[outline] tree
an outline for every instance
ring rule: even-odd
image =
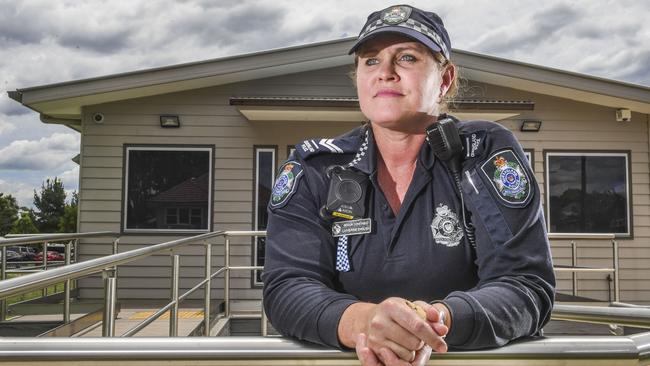
[[[16,200],[13,196],[0,193],[0,236],[4,236],[10,231],[14,221],[18,219],[18,212],[19,208],[17,204]]]
[[[47,179],[42,185],[40,195],[34,191],[34,205],[38,211],[35,212],[36,218],[36,225],[40,232],[45,233],[53,233],[57,231],[60,218],[64,215],[65,209],[65,201],[66,195],[63,184],[56,176],[53,180]]]
[[[11,234],[31,234],[39,232],[37,228],[32,220],[31,215],[27,212],[23,211],[20,215],[20,218],[15,221],[10,231]]]
[[[72,233],[77,232],[77,223],[78,201],[78,196],[76,191],[72,193],[72,197],[70,201],[70,204],[66,204],[64,210],[64,214],[60,217],[58,225],[58,231],[64,233]]]

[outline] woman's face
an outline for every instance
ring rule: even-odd
[[[446,72],[441,72],[437,62],[428,48],[422,44],[397,34],[386,34],[367,41],[358,53],[358,63],[356,71],[356,83],[360,106],[363,113],[372,123],[381,127],[408,132],[422,133],[425,127],[436,119],[441,98],[447,91],[453,77],[454,68],[447,68]]]

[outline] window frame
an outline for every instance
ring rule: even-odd
[[[254,232],[258,230],[259,224],[258,220],[259,216],[258,206],[259,188],[259,152],[272,152],[271,183],[271,187],[272,189],[278,165],[277,163],[278,149],[278,145],[253,145],[253,182],[252,213],[253,217],[252,223]],[[252,236],[252,266],[257,266],[258,256],[258,236]],[[262,282],[257,280],[257,270],[253,270],[251,278],[251,287],[255,288],[259,288],[263,286]]]
[[[173,235],[184,234],[205,233],[213,231],[214,189],[214,167],[215,145],[162,144],[123,144],[122,182],[123,180],[121,199],[120,234],[139,235],[137,234],[149,235],[153,234],[160,235]],[[207,151],[209,164],[208,169],[208,180],[209,186],[208,191],[207,228],[198,230],[194,229],[129,229],[126,227],[127,223],[127,214],[128,190],[129,152],[134,150],[143,151]]]
[[[296,149],[295,145],[287,145],[286,154],[286,158],[288,159],[292,152],[296,150]]]
[[[523,148],[524,154],[528,154],[530,156],[529,163],[531,168],[534,173],[535,171],[535,150],[533,149],[527,148]]]
[[[616,238],[629,239],[634,239],[633,205],[632,161],[631,163],[632,154],[631,150],[572,150],[568,149],[554,150],[543,150],[544,178],[544,187],[545,191],[544,208],[545,218],[547,230],[549,234],[560,234],[569,236],[573,235],[578,236],[588,234],[607,234],[605,233],[560,233],[551,231],[550,220],[550,203],[549,156],[600,156],[604,157],[609,156],[620,156],[624,157],[626,161],[625,168],[625,175],[627,180],[626,189],[627,214],[628,218],[627,223],[627,233],[613,233]]]

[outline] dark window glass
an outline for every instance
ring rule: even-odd
[[[179,211],[179,223],[182,224],[189,224],[189,209],[187,208],[180,208]]]
[[[550,232],[561,233],[629,233],[628,200],[627,155],[548,155],[549,212]]]
[[[167,224],[174,224],[178,223],[177,209],[173,208],[167,208],[166,210],[167,214],[166,215],[166,220]]]
[[[256,183],[257,187],[256,208],[256,230],[266,230],[268,218],[267,209],[268,204],[271,194],[274,176],[274,168],[275,152],[271,150],[257,150],[257,162]],[[256,237],[256,266],[263,266],[265,255],[265,237]],[[261,283],[261,271],[256,271],[256,282]]]
[[[202,210],[200,209],[192,209],[191,212],[191,224],[194,225],[202,225]]]
[[[190,210],[200,210],[200,212],[208,212],[210,196],[210,150],[158,150],[134,148],[128,148],[127,177],[128,183],[126,200],[126,229],[208,230],[208,220],[196,219],[190,220]]]

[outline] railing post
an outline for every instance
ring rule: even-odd
[[[577,266],[577,248],[576,244],[574,240],[571,241],[572,257],[572,267],[575,269]],[[573,271],[572,274],[572,281],[573,287],[572,292],[573,296],[577,296],[578,292],[578,287],[577,272]]]
[[[225,235],[225,254],[224,259],[225,267],[224,265],[225,270],[224,277],[224,303],[225,317],[228,318],[230,317],[230,237]]]
[[[179,297],[178,293],[179,291],[179,278],[180,260],[180,256],[172,254],[172,272],[171,295],[171,300],[173,304],[170,310],[169,335],[171,337],[176,337],[178,334],[178,315],[179,303],[178,305]]]
[[[264,307],[263,299],[262,298],[261,305],[261,334],[265,338],[268,334],[268,322]]]
[[[6,263],[7,255],[7,250],[4,245],[1,249],[2,258],[0,261],[1,262],[0,267],[0,280],[6,280],[6,273],[7,267]],[[7,320],[7,299],[0,299],[0,322]]]
[[[121,237],[118,237],[114,239],[112,245],[112,254],[117,254],[118,252],[118,246],[120,238]],[[113,272],[115,279],[115,285],[117,289],[118,287],[118,268],[117,266],[113,266]]]
[[[43,256],[42,262],[43,266],[43,270],[46,271],[48,262],[47,259],[47,249],[48,243],[46,240],[43,244],[43,252],[42,250]],[[47,286],[42,289],[42,297],[47,297]]]
[[[64,324],[70,323],[70,302],[71,280],[67,279],[64,284],[64,293],[63,316],[63,320]],[[65,246],[65,264],[66,266],[71,264],[71,252],[72,254],[71,247],[73,242],[71,239]]]
[[[613,250],[614,282],[614,298],[616,302],[620,302],[620,289],[619,266],[619,261],[618,244],[616,240],[612,239]]]
[[[206,281],[204,293],[204,336],[210,336],[210,319],[211,297],[211,264],[212,250],[211,244],[204,240],[205,250],[205,279]]]
[[[116,280],[111,270],[106,270],[103,272],[104,282],[104,297],[105,301],[102,326],[102,337],[114,337],[115,333],[115,321],[116,313],[115,315],[116,301]]]
[[[117,254],[118,252],[118,246],[120,239],[120,237],[116,237],[118,238],[114,239],[112,247],[112,254]]]

